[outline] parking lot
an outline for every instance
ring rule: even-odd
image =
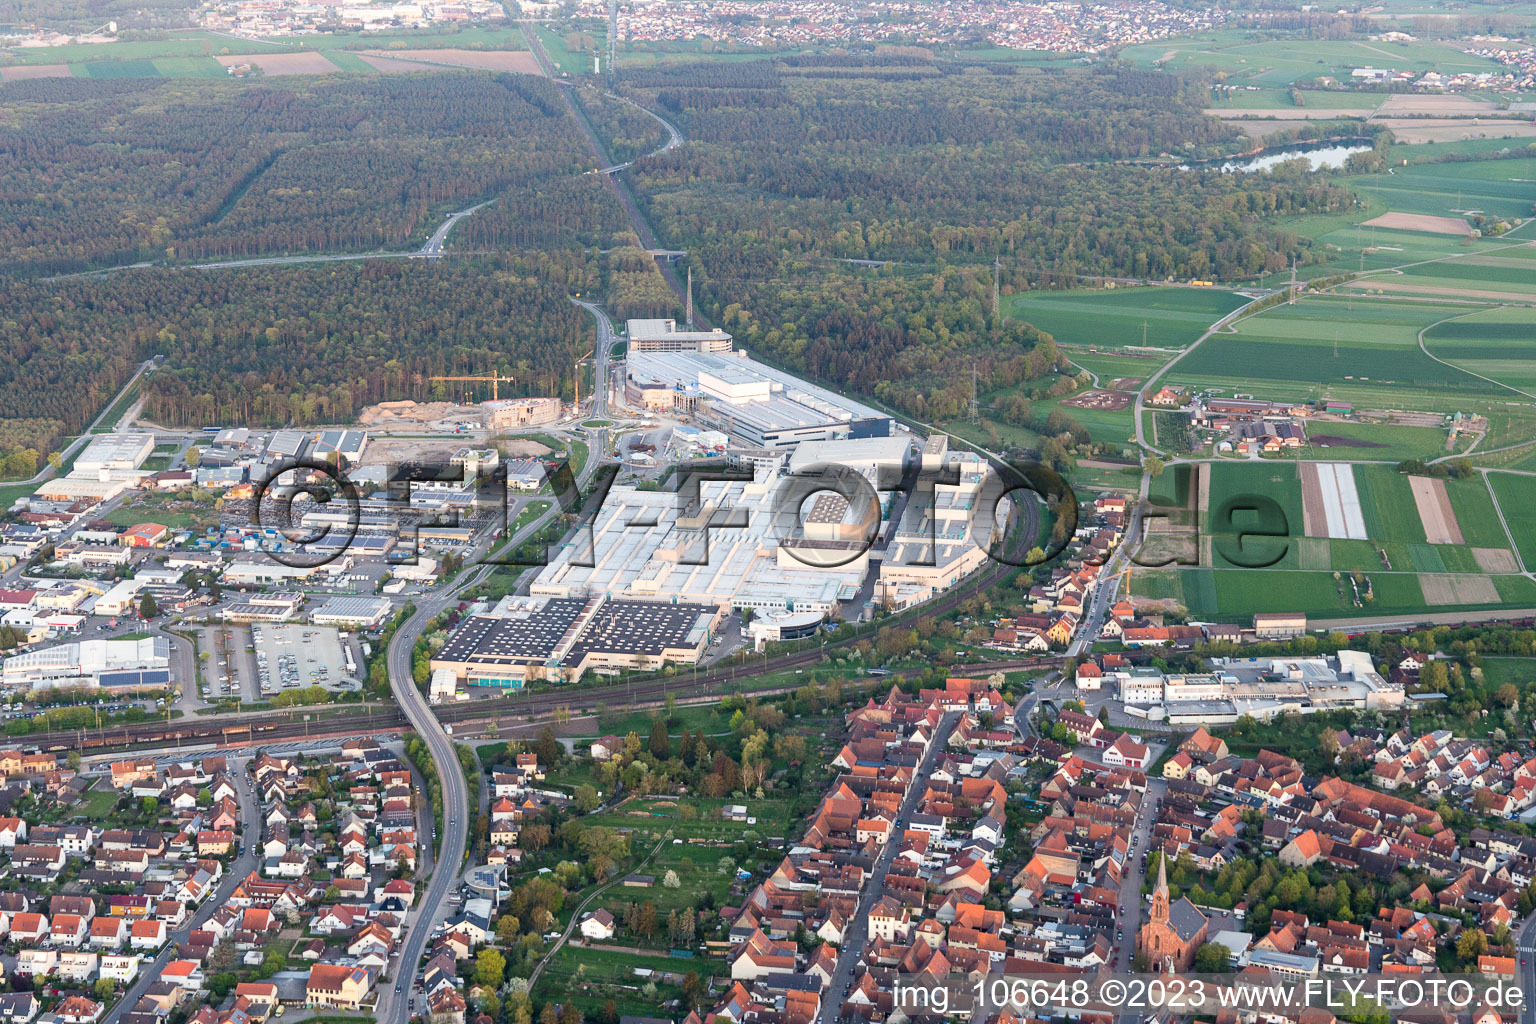
[[[256,660],[250,649],[251,639],[249,627],[237,625],[209,626],[199,631],[198,651],[202,669],[202,680],[205,690],[204,699],[211,702],[230,698],[252,703],[261,699],[256,682]]]
[[[358,689],[361,677],[355,667],[349,672],[338,632],[335,628],[295,625],[252,625],[251,630],[255,651],[255,668],[257,683],[263,697],[270,697],[285,690],[317,686],[333,691]]]

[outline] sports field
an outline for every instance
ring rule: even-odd
[[[1230,291],[1214,288],[1172,287],[1134,287],[1130,288],[1023,292],[1005,299],[1005,314],[1011,318],[1025,320],[1050,333],[1061,345],[1115,350],[1130,347],[1183,348],[1195,340],[1218,319],[1249,301]]]

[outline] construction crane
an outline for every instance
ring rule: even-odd
[[[595,347],[585,354],[579,357],[573,367],[575,382],[575,398],[573,409],[579,413],[580,402],[579,398],[580,372],[580,366],[587,358],[593,356],[595,352]],[[594,384],[596,388],[603,386],[602,382],[595,380]]]
[[[428,379],[433,382],[478,382],[491,381],[493,388],[493,400],[497,400],[499,396],[499,382],[513,383],[516,378],[512,376],[505,376],[494,374],[477,376],[433,376]]]

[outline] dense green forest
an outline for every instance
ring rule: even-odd
[[[528,392],[569,391],[569,365],[590,344],[591,320],[566,299],[573,292],[603,296],[614,317],[674,315],[678,306],[593,157],[554,84],[536,77],[462,72],[268,83],[45,80],[0,85],[0,437],[43,453],[85,426],[149,354],[167,358],[143,383],[146,417],[171,425],[343,422],[380,399],[434,397],[431,374],[509,370]],[[1050,70],[916,60],[819,57],[627,70],[622,89],[680,124],[690,144],[652,158],[665,133],[645,112],[586,87],[575,94],[594,133],[615,162],[641,157],[625,178],[663,245],[688,248],[701,310],[765,358],[929,420],[956,416],[969,400],[973,367],[981,390],[1045,397],[1075,386],[1052,339],[1027,324],[993,319],[993,258],[1005,291],[1076,283],[1079,274],[1237,278],[1283,267],[1304,243],[1268,227],[1272,215],[1342,210],[1354,200],[1315,174],[1225,175],[1171,165],[1242,147],[1234,130],[1202,114],[1203,84],[1109,65]],[[406,247],[423,238],[446,212],[486,197],[497,199],[455,229],[456,259],[282,266],[212,272],[156,268],[46,281],[45,273],[135,260]]]
[[[784,61],[645,69],[625,74],[631,94],[678,119],[691,144],[639,163],[633,189],[664,244],[690,249],[703,308],[767,357],[930,418],[953,416],[968,401],[973,360],[987,390],[1006,388],[1062,365],[1029,326],[993,324],[990,314],[991,262],[1000,257],[1004,288],[1060,286],[1088,273],[1160,278],[1246,277],[1285,266],[1303,243],[1265,226],[1271,215],[1340,210],[1354,202],[1350,194],[1308,174],[1233,175],[1132,162],[1169,155],[1192,160],[1243,148],[1235,130],[1201,113],[1205,89],[1174,76],[1102,66],[1053,71],[895,60],[872,63],[839,58],[800,58]],[[848,265],[850,258],[899,261],[878,271]]]
[[[104,263],[171,257],[203,258],[293,252],[402,248],[427,236],[441,214],[466,202],[567,177],[591,163],[552,82],[532,76],[456,73],[418,76],[376,76],[276,85],[197,81],[40,80],[10,83],[0,88],[5,128],[0,143],[0,269],[57,271]]]
[[[531,393],[570,392],[570,366],[590,344],[591,318],[567,298],[596,284],[598,271],[578,252],[430,262],[405,260],[278,266],[214,272],[156,268],[51,282],[0,280],[0,394],[0,424],[32,417],[61,421],[75,433],[119,390],[139,361],[154,353],[166,355],[165,365],[143,379],[146,418],[174,427],[232,423],[259,425],[348,421],[369,404],[387,399],[435,397],[429,375],[510,371]]]
[[[666,132],[656,120],[635,105],[617,100],[595,89],[583,88],[580,92],[580,104],[582,112],[609,156],[616,163],[627,162],[662,145],[666,138]]]

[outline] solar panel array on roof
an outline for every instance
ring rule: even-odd
[[[719,609],[709,605],[693,603],[669,603],[628,600],[610,600],[605,602],[582,631],[561,661],[562,666],[577,666],[589,652],[658,656],[666,651],[696,645],[701,618],[713,618]]]
[[[475,662],[485,664],[513,664],[545,661],[553,655],[559,643],[587,605],[587,600],[579,598],[553,598],[536,611],[524,616],[509,618],[473,615],[458,629],[436,655],[437,660],[453,662]]]
[[[97,677],[102,687],[144,687],[167,686],[170,681],[170,672],[165,669],[154,669],[155,670],[107,672],[102,673]]]

